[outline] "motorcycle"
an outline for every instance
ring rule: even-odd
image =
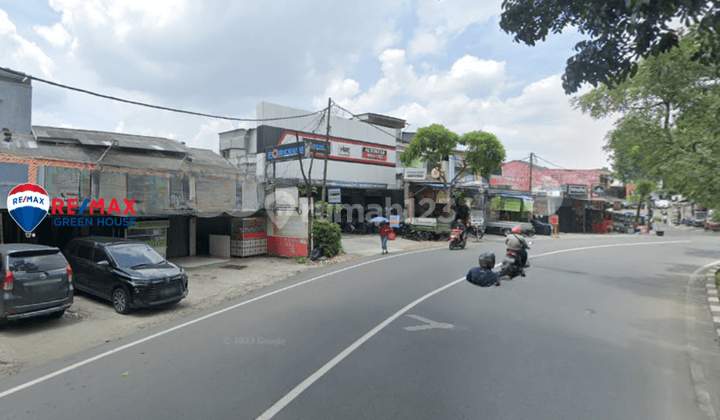
[[[449,241],[449,250],[453,250],[456,248],[464,249],[466,245],[466,237],[462,233],[462,229],[452,229],[451,232]]]
[[[498,277],[506,277],[510,279],[514,278],[521,275],[524,276],[524,268],[520,266],[520,259],[518,255],[513,251],[508,250],[506,254],[504,259],[501,265],[499,272],[497,273]]]
[[[507,250],[499,271],[497,272],[498,277],[505,277],[511,279],[518,276],[525,276],[525,267],[523,267],[521,263],[520,256],[516,252],[511,250]],[[532,244],[532,242],[528,242],[528,246]],[[530,249],[529,247],[526,249]]]

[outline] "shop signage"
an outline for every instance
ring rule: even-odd
[[[394,228],[398,228],[400,225],[400,215],[390,215],[390,226]]]
[[[370,159],[374,160],[385,161],[387,160],[387,150],[379,148],[373,147],[362,147],[362,157],[366,159]]]
[[[404,171],[404,179],[407,180],[423,180],[425,179],[427,175],[426,170],[425,168],[405,168]]]
[[[325,151],[328,149],[328,142],[310,139],[304,138],[303,139],[305,143],[304,157],[311,157],[318,158],[324,158]]]
[[[149,221],[137,221],[134,226],[128,226],[128,229],[150,229],[165,228],[169,228],[169,220],[151,220]]]
[[[266,148],[266,158],[268,162],[273,162],[298,159],[298,155],[304,155],[304,143],[300,142],[283,144]]]
[[[342,144],[340,144],[338,148],[338,156],[349,157],[351,156],[351,150],[350,146]]]
[[[437,224],[437,219],[433,218],[412,218],[410,222],[414,225],[421,226],[426,226],[435,227]]]
[[[340,204],[342,203],[341,198],[341,188],[329,188],[328,191],[328,203],[331,204]]]
[[[566,191],[568,196],[577,197],[587,197],[588,195],[588,187],[584,185],[566,185]]]
[[[558,215],[554,214],[553,215],[549,217],[549,220],[550,224],[554,225],[558,225],[559,223],[559,219]]]
[[[601,196],[605,195],[606,190],[604,186],[600,185],[595,185],[592,190],[593,194],[598,195],[596,196]]]

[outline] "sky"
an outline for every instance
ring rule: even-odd
[[[234,118],[256,118],[256,104],[263,101],[310,111],[326,108],[328,98],[355,114],[371,112],[405,119],[408,133],[437,122],[459,134],[479,130],[495,134],[506,149],[508,160],[527,159],[531,152],[540,158],[537,163],[553,168],[593,169],[611,166],[606,153],[601,150],[613,119],[595,120],[574,109],[561,86],[561,76],[575,44],[583,39],[573,31],[553,36],[532,48],[516,42],[499,28],[502,0],[366,0],[362,2],[304,1],[177,0],[0,0],[0,66],[66,85],[134,101]],[[256,128],[255,122],[240,122],[168,112],[111,101],[33,81],[32,124],[165,137],[185,142],[189,146],[218,151],[218,133],[238,128]]]

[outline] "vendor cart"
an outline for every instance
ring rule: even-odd
[[[415,240],[446,240],[449,238],[451,231],[451,224],[441,222],[436,218],[410,218],[405,221],[406,228],[403,237]]]

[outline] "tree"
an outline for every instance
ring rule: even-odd
[[[654,191],[656,187],[655,183],[649,180],[641,180],[635,184],[635,193],[639,196],[638,207],[636,213],[636,223],[640,222],[639,219],[640,210],[645,199],[647,197]]]
[[[609,152],[615,173],[626,181],[652,178],[662,180],[665,189],[676,192],[710,207],[720,203],[720,176],[716,169],[720,163],[720,129],[717,122],[720,117],[720,80],[712,67],[692,60],[699,47],[693,34],[681,39],[679,47],[663,54],[640,61],[636,75],[611,89],[606,86],[595,89],[589,93],[573,100],[576,106],[596,119],[618,113],[622,115],[607,138],[605,150]]]
[[[481,131],[467,133],[460,137],[440,124],[434,124],[418,130],[410,144],[400,156],[400,160],[404,166],[410,166],[416,159],[424,157],[429,164],[428,170],[439,169],[442,183],[447,192],[448,202],[445,210],[449,215],[452,204],[452,189],[463,172],[468,171],[472,173],[484,175],[489,174],[501,165],[506,156],[505,149],[494,134]],[[468,149],[463,152],[462,166],[453,178],[449,180],[449,175],[442,170],[442,161],[448,161],[450,155],[457,155],[461,153],[455,150],[460,144]]]
[[[695,38],[699,46],[692,59],[706,64],[711,63],[717,64],[720,57],[720,2],[715,0],[708,1],[684,0],[504,0],[500,26],[505,32],[514,35],[514,41],[532,46],[538,41],[544,41],[550,32],[557,34],[570,26],[589,38],[575,45],[576,55],[568,59],[565,73],[562,78],[565,91],[569,94],[576,92],[583,83],[589,83],[596,87],[600,84],[611,86],[620,83],[637,71],[637,59],[658,55],[678,46],[682,30],[670,26],[672,20],[679,18],[686,28],[696,24]]]

